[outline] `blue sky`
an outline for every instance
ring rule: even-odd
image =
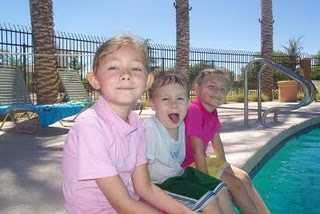
[[[162,44],[175,45],[175,11],[173,5],[173,0],[54,0],[54,13],[55,27],[56,31],[99,35],[107,38],[115,34],[129,32]],[[190,13],[190,28],[191,46],[205,48],[260,51],[260,25],[258,21],[260,14],[260,0],[189,0],[192,9]],[[316,0],[273,0],[274,26],[274,50],[283,50],[283,45],[287,45],[289,39],[302,36],[301,43],[304,52],[314,54],[320,51],[320,30],[318,26],[320,18],[320,1]],[[5,0],[1,2],[0,13],[0,22],[23,25],[30,25],[29,8],[29,0]]]

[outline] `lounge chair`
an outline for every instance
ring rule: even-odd
[[[76,103],[82,103],[84,106],[82,110],[83,111],[88,108],[93,104],[93,102],[87,91],[84,86],[81,80],[81,78],[78,71],[71,69],[58,69],[58,73],[63,87],[64,89],[66,100],[67,102]],[[80,112],[72,119],[70,120],[74,121],[76,118],[81,112]]]
[[[15,125],[18,130],[22,127],[18,126],[23,123],[25,120],[29,120],[33,119],[35,124],[32,129],[25,132],[33,132],[37,129],[39,125],[38,114],[33,109],[33,105],[30,98],[29,94],[27,92],[25,84],[22,73],[12,68],[8,67],[0,67],[0,117],[3,118],[0,122],[0,129],[2,129],[5,123],[8,119],[14,122]]]
[[[33,133],[37,130],[40,125],[43,128],[47,127],[52,124],[65,118],[76,114],[80,112],[80,111],[87,106],[82,102],[74,102],[60,103],[44,105],[36,105],[32,104],[25,82],[23,77],[23,73],[19,71],[12,68],[4,67],[0,67],[0,117],[4,117],[0,124],[0,129],[2,129],[7,119],[10,118],[15,124],[17,129],[19,130],[19,123],[18,119],[22,118],[26,118],[28,120],[32,119],[35,123],[32,130],[20,130],[20,131]]]
[[[67,99],[68,102],[81,102],[92,103],[92,101],[89,95],[82,82],[79,74],[78,71],[70,69],[58,69],[58,73],[64,89]]]

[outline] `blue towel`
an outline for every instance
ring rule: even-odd
[[[31,104],[26,104],[22,103],[24,104],[19,104],[5,105],[1,105],[0,108],[0,115],[3,116],[10,112],[10,111],[17,110],[28,110],[32,111],[34,107],[34,105],[30,103]]]
[[[36,111],[39,115],[40,121],[40,125],[43,129],[54,123],[67,117],[72,116],[79,113],[84,108],[88,106],[88,102],[68,102],[66,103],[62,103],[47,105],[35,105],[34,107],[34,111]]]
[[[10,106],[6,105],[4,106],[0,106],[0,115],[3,116],[7,114],[10,110]]]
[[[11,111],[20,109],[23,110],[29,110],[35,112],[39,115],[40,125],[43,129],[54,123],[67,117],[72,116],[79,113],[82,109],[86,108],[91,104],[88,102],[68,102],[66,103],[61,103],[44,105],[22,104],[6,105],[0,106],[0,115],[5,115]]]

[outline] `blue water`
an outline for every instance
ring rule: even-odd
[[[272,213],[281,214],[285,213],[292,214],[296,213],[299,214],[303,213],[318,214],[320,213],[320,128],[316,128],[312,130],[292,138],[268,161],[256,175],[253,180],[255,186]]]

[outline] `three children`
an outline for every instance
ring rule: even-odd
[[[63,192],[65,200],[65,213],[192,213],[192,211],[169,196],[156,185],[152,183],[149,177],[148,168],[153,182],[160,183],[171,177],[181,175],[183,169],[180,165],[184,159],[183,168],[192,164],[202,172],[208,173],[205,151],[209,141],[213,142],[213,147],[220,164],[215,176],[221,178],[227,185],[235,202],[244,213],[268,213],[267,209],[252,185],[247,174],[242,170],[227,164],[219,133],[220,124],[216,112],[216,107],[224,102],[225,87],[222,74],[217,79],[215,74],[220,72],[205,70],[199,74],[196,89],[198,97],[190,106],[186,120],[186,139],[183,120],[187,111],[187,100],[185,83],[181,78],[175,75],[166,75],[157,78],[151,90],[151,102],[157,115],[146,122],[146,133],[138,116],[131,110],[150,82],[148,77],[147,68],[148,62],[146,48],[142,42],[128,36],[116,36],[102,44],[97,51],[94,59],[93,72],[88,74],[88,79],[93,88],[100,91],[101,96],[94,106],[80,114],[75,124],[70,130],[64,146],[62,167],[63,171]],[[218,197],[202,211],[213,213],[231,213],[227,198],[222,193]],[[145,150],[145,132],[148,145],[147,150]]]
[[[148,76],[147,71],[148,62],[146,48],[143,43],[129,36],[117,36],[102,44],[97,51],[94,59],[93,72],[88,75],[89,82],[95,89],[100,91],[101,96],[94,106],[80,114],[75,124],[70,130],[64,146],[63,157],[63,192],[65,200],[65,213],[158,213],[162,211],[168,213],[192,213],[192,211],[170,197],[150,181],[147,168],[147,161],[145,157],[145,145],[143,124],[135,113],[130,111],[146,88]]]

